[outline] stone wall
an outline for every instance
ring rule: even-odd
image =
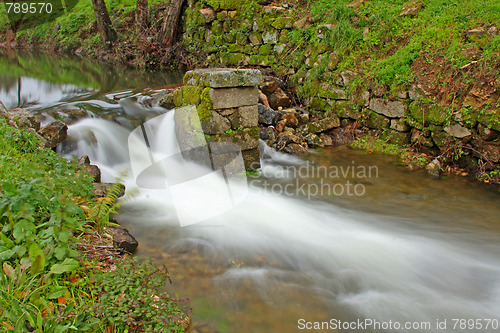
[[[237,144],[242,152],[246,168],[254,170],[260,168],[258,116],[258,87],[262,82],[262,75],[259,70],[243,69],[230,69],[219,68],[215,69],[201,69],[187,72],[184,78],[184,86],[174,92],[173,100],[176,107],[194,105],[201,123],[202,132],[197,140],[202,140],[208,143],[213,142],[228,142]],[[182,110],[176,114],[176,122],[179,131],[190,127],[183,123],[190,120],[182,116]],[[198,133],[186,133],[186,135],[195,135]]]
[[[487,108],[498,96],[497,92],[483,93],[472,88],[460,103],[450,106],[440,101],[442,96],[437,95],[427,86],[416,81],[411,85],[389,86],[378,83],[355,69],[337,68],[342,56],[326,44],[307,45],[290,43],[292,35],[313,27],[319,39],[331,25],[311,22],[310,17],[299,12],[295,1],[288,1],[286,5],[272,5],[271,1],[255,0],[232,1],[228,0],[208,0],[204,1],[190,1],[185,13],[183,43],[206,54],[205,64],[209,66],[261,66],[273,69],[276,74],[287,78],[288,84],[297,88],[299,98],[306,109],[313,114],[336,115],[339,119],[339,124],[345,126],[355,122],[357,128],[362,127],[377,131],[383,140],[400,145],[412,144],[434,155],[445,152],[450,145],[472,147],[464,153],[484,161],[490,170],[500,163],[500,148],[497,143],[500,135],[500,114]]]

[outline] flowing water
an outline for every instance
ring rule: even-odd
[[[136,188],[130,167],[129,153],[128,138],[133,125],[119,119],[128,115],[131,108],[164,115],[151,147],[160,147],[167,156],[178,152],[174,128],[173,111],[162,110],[149,99],[137,88],[124,86],[120,91],[103,91],[97,96],[95,88],[77,98],[62,88],[54,88],[62,97],[44,104],[44,114],[67,106],[83,111],[86,116],[71,124],[68,135],[72,138],[60,150],[66,156],[87,154],[102,169],[104,181],[112,181],[119,176],[126,183],[128,193],[118,218],[140,241],[138,257],[154,259],[167,265],[173,281],[171,291],[190,298],[194,313],[194,330],[200,332],[301,332],[314,328],[319,332],[349,331],[354,332],[498,332],[500,316],[500,195],[497,188],[485,186],[460,177],[433,178],[422,172],[411,172],[388,157],[359,152],[346,148],[324,149],[305,158],[292,157],[263,146],[261,176],[248,176],[248,193],[243,202],[232,209],[204,222],[180,228],[171,188],[152,190]],[[186,179],[195,179],[200,167],[180,159],[169,164],[168,173]],[[195,211],[209,211],[208,200],[189,203]],[[89,112],[84,101],[90,101],[87,94],[102,113]],[[100,114],[113,116],[119,122],[104,119]],[[201,190],[208,196],[213,183]],[[41,104],[33,103],[30,108],[41,109]]]

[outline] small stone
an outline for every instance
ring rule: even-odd
[[[275,124],[275,122],[277,115],[276,111],[262,104],[258,104],[258,119],[259,123],[266,125],[271,125]]]
[[[441,172],[441,163],[436,159],[435,159],[428,164],[427,164],[425,168],[428,173],[433,176],[438,177],[440,177],[439,176]]]
[[[312,133],[308,133],[310,134],[306,135],[305,139],[309,147],[324,147],[324,143],[322,139],[317,135]]]
[[[300,156],[306,156],[309,154],[307,150],[303,147],[298,144],[294,143],[291,143],[284,148],[283,151],[290,154]]]
[[[205,23],[209,23],[213,22],[216,18],[216,14],[214,10],[211,8],[204,8],[200,9],[200,11],[201,15],[202,14],[205,19]]]
[[[402,10],[399,15],[402,16],[410,16],[412,17],[417,15],[421,9],[423,5],[422,0],[412,0],[405,4]]]
[[[472,133],[466,128],[458,124],[453,124],[455,125],[445,126],[443,130],[450,135],[457,138],[463,138],[471,135]]]
[[[267,31],[262,34],[262,39],[264,44],[277,44],[278,40],[278,31],[270,32]]]
[[[259,91],[259,98],[258,103],[262,104],[267,107],[270,108],[270,107],[267,96],[260,90]]]
[[[300,125],[304,125],[308,123],[309,123],[310,120],[309,115],[310,114],[301,114],[299,117],[299,123]]]
[[[359,74],[355,72],[348,70],[344,70],[346,71],[342,71],[341,74],[340,74],[343,80],[343,85],[345,86],[349,86],[352,81],[356,78],[359,77]]]
[[[272,94],[267,95],[270,106],[274,109],[278,109],[280,107],[288,107],[292,104],[290,99],[282,89],[278,87]]]
[[[265,141],[266,143],[267,144],[272,147],[275,142],[276,142],[277,138],[277,133],[275,129],[271,127],[267,127],[265,128],[264,128],[260,131],[259,136],[260,139]]]
[[[310,25],[309,20],[310,18],[306,16],[293,23],[293,26],[297,29],[304,29]]]
[[[333,141],[331,136],[324,133],[320,133],[319,138],[321,139],[325,146],[331,146],[333,145]]]

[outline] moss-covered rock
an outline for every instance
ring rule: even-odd
[[[272,49],[270,45],[268,44],[264,44],[266,45],[261,45],[259,49],[259,55],[263,55],[264,56],[270,55],[272,53]]]
[[[382,139],[389,143],[394,144],[400,146],[404,146],[409,144],[411,135],[410,133],[405,133],[393,130],[386,130],[388,131],[383,131],[380,136]]]
[[[370,110],[366,113],[366,118],[364,119],[362,123],[369,128],[374,129],[386,129],[390,127],[390,119],[384,116]]]
[[[275,28],[280,30],[283,29],[289,29],[293,27],[293,18],[289,17],[278,17],[271,22],[271,26]]]
[[[313,97],[309,106],[309,108],[313,110],[325,112],[329,109],[330,109],[330,106],[327,101],[319,97]]]
[[[344,118],[358,119],[361,115],[362,113],[360,108],[349,101],[337,101],[333,108],[333,112],[339,116],[339,117]]]
[[[217,21],[212,23],[211,31],[213,35],[217,36],[221,36],[223,33],[223,26],[219,21],[218,23]]]
[[[409,112],[412,118],[416,123],[416,127],[425,127],[429,125],[436,125],[440,126],[444,124],[449,118],[451,114],[448,109],[438,104],[434,103],[426,103],[422,101],[415,101],[410,104],[409,108]]]

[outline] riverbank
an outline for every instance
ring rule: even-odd
[[[499,21],[497,5],[493,3],[479,4],[473,1],[465,1],[459,5],[442,3],[436,0],[425,3],[418,1],[383,2],[355,1],[325,2],[289,1],[285,3],[246,0],[241,2],[219,1],[188,2],[183,15],[181,43],[173,49],[166,48],[158,42],[159,22],[166,5],[162,2],[150,2],[150,24],[147,30],[139,31],[135,26],[135,1],[108,2],[113,24],[118,33],[118,41],[112,46],[101,43],[95,27],[90,1],[80,1],[72,11],[51,23],[39,24],[33,21],[33,27],[13,34],[7,26],[1,27],[3,44],[19,47],[40,47],[61,52],[69,52],[142,67],[157,68],[178,65],[186,69],[196,66],[238,66],[258,68],[281,79],[283,89],[297,106],[303,107],[313,117],[320,119],[332,115],[339,117],[339,126],[323,133],[334,139],[354,131],[361,140],[354,145],[367,150],[389,150],[374,142],[387,142],[415,156],[410,164],[436,166],[437,174],[452,169],[457,173],[468,173],[480,180],[493,183],[500,181],[500,122],[498,113],[499,85],[496,75],[500,67],[498,27],[494,23]],[[362,139],[360,135],[367,135],[370,139]]]
[[[63,138],[67,127],[59,121],[41,128],[37,117],[26,110],[18,109],[7,111],[0,102],[0,226],[2,230],[0,241],[0,260],[2,264],[0,275],[1,312],[0,317],[2,331],[28,332],[35,331],[65,331],[72,329],[82,332],[115,330],[160,331],[166,328],[182,332],[189,324],[189,304],[184,300],[170,296],[163,290],[169,273],[150,262],[142,263],[126,258],[128,252],[133,252],[137,244],[130,235],[110,222],[110,217],[117,209],[117,198],[124,189],[120,186],[105,186],[101,183],[93,186],[100,176],[98,168],[89,164],[85,157],[81,163],[67,161],[52,150]],[[159,315],[156,309],[163,309]],[[135,280],[128,279],[131,274]]]

